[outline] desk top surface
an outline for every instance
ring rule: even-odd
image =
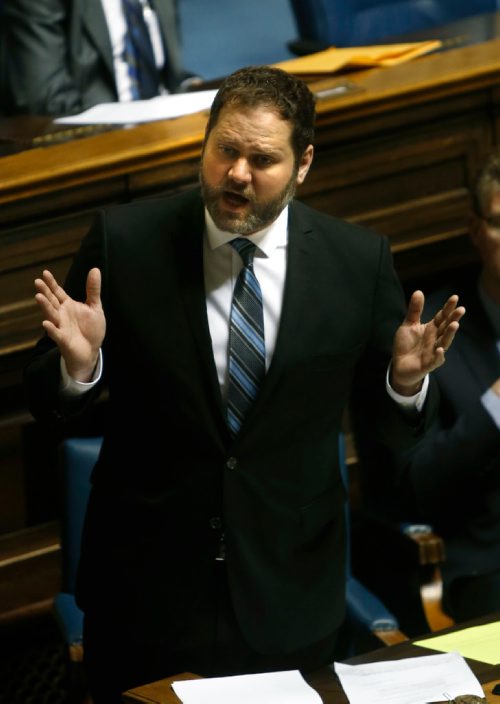
[[[384,102],[398,94],[428,90],[433,86],[466,80],[473,76],[500,73],[500,12],[479,15],[423,32],[407,34],[392,38],[390,42],[442,39],[444,48],[452,51],[439,51],[404,64],[390,68],[364,70],[309,79],[312,90],[319,90],[347,82],[353,88],[342,93],[334,94],[318,103],[318,116],[333,112],[343,113],[363,105]],[[38,147],[51,147],[50,151],[85,139],[86,145],[84,149],[76,147],[75,153],[84,152],[91,159],[95,145],[100,151],[108,140],[110,144],[109,152],[115,154],[132,142],[129,129],[111,125],[85,125],[74,127],[55,125],[50,117],[18,116],[0,119],[0,153],[6,169],[11,167],[10,158],[19,156],[19,152],[40,151]],[[165,149],[165,142],[179,139],[182,144],[187,140],[200,146],[207,114],[201,113],[194,116],[133,126],[135,141],[144,148],[151,148],[161,140],[161,148]],[[123,135],[107,140],[111,133]],[[57,156],[49,159],[52,167]],[[74,163],[74,153],[69,159]]]
[[[191,679],[199,676],[189,673],[184,673],[129,690],[123,694],[123,700],[125,704],[136,704],[140,702],[151,704],[179,704],[180,701],[171,688],[172,681],[182,679]],[[384,660],[395,660],[408,657],[415,657],[433,653],[434,651],[423,649],[410,641],[380,648],[352,658],[346,661],[350,664],[359,664]],[[348,704],[348,700],[344,693],[338,680],[329,668],[326,667],[304,676],[306,680],[321,696],[324,704]],[[488,704],[496,704],[500,703],[500,697],[492,694],[493,687],[500,682],[500,665],[493,665],[476,661],[468,660],[469,665],[481,683],[483,687]],[[460,630],[467,627],[489,623],[500,620],[500,612],[487,617],[460,624],[448,629],[444,629],[440,634]],[[437,633],[431,633],[414,640],[422,640],[435,637]]]
[[[0,204],[12,202],[21,197],[43,195],[63,186],[65,190],[85,183],[101,182],[106,179],[138,174],[157,165],[184,163],[199,157],[207,116],[205,111],[175,119],[142,124],[126,129],[103,129],[81,127],[77,130],[88,136],[59,143],[52,133],[48,118],[14,118],[0,121],[0,147],[11,143],[22,152],[4,155],[0,160]],[[337,135],[342,126],[350,128],[360,120],[364,125],[385,115],[415,108],[419,105],[447,101],[455,95],[471,93],[497,86],[500,81],[500,38],[439,53],[429,54],[411,62],[388,68],[378,68],[325,77],[311,82],[311,89],[316,92],[348,81],[356,89],[319,100],[317,106],[317,138],[326,130],[334,130]]]

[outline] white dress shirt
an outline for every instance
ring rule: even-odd
[[[243,265],[240,255],[229,243],[237,235],[218,229],[206,210],[205,214],[206,236],[204,240],[204,272],[208,319],[218,377],[223,397],[226,398],[228,383],[228,353],[230,314],[232,295],[236,280]],[[261,288],[263,301],[264,331],[267,371],[274,351],[281,314],[286,268],[288,208],[285,208],[271,225],[246,238],[257,246],[254,257],[254,272]]]
[[[235,249],[228,243],[238,235],[221,230],[216,226],[209,213],[205,209],[205,232],[203,248],[204,276],[208,320],[216,368],[223,399],[227,397],[228,379],[228,351],[230,312],[232,295],[238,274],[243,265],[242,259]],[[274,352],[281,315],[286,275],[288,237],[288,206],[271,225],[247,237],[257,246],[254,258],[254,271],[261,288],[263,299],[264,329],[267,371]],[[68,395],[80,395],[97,383],[102,373],[102,354],[91,382],[83,383],[71,379],[67,373],[63,360],[61,360],[62,380],[61,390]],[[390,396],[405,409],[421,411],[426,398],[429,380],[427,374],[420,392],[412,397],[400,396],[389,385],[389,368],[386,377],[386,388]]]
[[[132,100],[132,83],[129,73],[128,65],[124,58],[125,48],[125,39],[127,28],[125,17],[122,8],[121,0],[101,0],[108,28],[112,49],[115,78],[119,101],[124,102]],[[143,7],[144,18],[149,31],[157,67],[160,69],[164,66],[165,58],[160,29],[157,16],[147,0],[140,0]],[[168,93],[167,89],[162,88],[162,93]]]

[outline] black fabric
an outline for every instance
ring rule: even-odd
[[[295,201],[290,206],[287,273],[279,334],[271,363],[256,400],[235,440],[230,436],[210,338],[203,273],[204,205],[198,189],[172,197],[128,204],[99,213],[64,282],[69,295],[84,300],[86,275],[93,265],[102,269],[102,299],[107,321],[103,380],[87,398],[62,404],[58,390],[59,358],[50,340],[42,338],[26,373],[30,409],[41,422],[67,418],[88,405],[99,389],[108,389],[108,420],[101,453],[95,469],[83,536],[77,598],[91,625],[89,637],[108,653],[119,644],[125,659],[142,658],[144,669],[153,669],[152,653],[162,657],[182,642],[193,613],[212,588],[214,559],[224,532],[231,602],[243,637],[255,652],[283,659],[329,637],[343,624],[345,611],[345,491],[339,469],[339,432],[353,389],[357,388],[358,409],[385,441],[398,448],[416,441],[425,424],[415,428],[387,395],[384,382],[394,333],[404,316],[404,298],[394,271],[387,239],[365,229],[324,215]],[[430,397],[422,420],[432,420]],[[147,676],[163,674],[159,666]]]
[[[94,704],[122,704],[121,693],[125,690],[183,672],[190,672],[207,677],[225,676],[292,669],[310,672],[332,662],[336,657],[337,632],[308,647],[286,655],[263,655],[252,649],[244,639],[235,617],[228,585],[226,566],[224,562],[213,560],[211,578],[200,598],[192,603],[182,636],[172,643],[169,632],[164,633],[163,646],[148,648],[147,641],[130,638],[132,632],[137,633],[132,615],[125,614],[121,623],[112,623],[105,614],[94,617],[87,617],[85,621],[85,658],[89,673],[89,687]],[[109,637],[102,638],[104,629],[109,629]]]

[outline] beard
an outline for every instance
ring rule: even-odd
[[[207,184],[200,168],[199,177],[203,200],[216,226],[221,230],[242,235],[250,235],[270,225],[279,215],[295,194],[297,170],[296,169],[282,191],[273,199],[259,202],[256,198],[252,188],[247,186],[243,188],[228,178],[221,186],[212,187]],[[227,190],[237,193],[248,200],[249,211],[245,214],[232,213],[222,209],[219,202],[220,196]]]

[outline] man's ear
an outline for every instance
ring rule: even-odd
[[[312,162],[314,153],[314,149],[313,145],[309,145],[305,150],[302,155],[300,161],[298,170],[296,180],[297,185],[301,185],[306,177]]]

